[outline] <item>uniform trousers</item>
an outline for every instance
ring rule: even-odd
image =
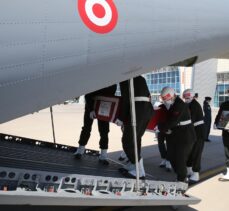
[[[223,140],[224,148],[226,159],[226,165],[228,169],[229,167],[229,132],[225,130],[223,130],[223,135],[222,133],[223,137]]]
[[[135,103],[136,115],[136,125],[137,141],[138,161],[141,159],[141,139],[147,127],[148,123],[151,118],[152,114],[152,106],[150,102],[145,102],[140,101],[142,102],[137,102]],[[124,124],[123,134],[122,139],[122,143],[123,149],[131,163],[135,164],[135,156],[134,143],[133,132],[133,128],[131,124],[131,120],[130,115],[128,119]]]
[[[177,180],[183,182],[185,181],[187,174],[187,169],[186,167],[187,161],[189,157],[194,143],[195,143],[196,139],[194,128],[195,127],[184,126],[180,126],[173,129],[171,134],[166,136],[168,151],[168,158],[174,170],[177,175]]]
[[[90,137],[93,121],[94,120],[90,118],[90,110],[86,108],[88,107],[85,105],[84,121],[84,125],[83,125],[79,141],[79,145],[84,146],[87,144]],[[109,122],[98,120],[98,128],[100,135],[100,139],[99,146],[100,144],[100,149],[108,149],[108,140],[109,126]]]
[[[211,119],[205,119],[207,118],[204,119],[205,127],[206,136],[205,139],[207,140],[209,137],[211,126]]]
[[[204,139],[202,138],[197,138],[197,140],[194,144],[189,158],[187,162],[187,167],[192,167],[192,170],[195,172],[200,172],[201,166],[201,158],[204,145]]]
[[[167,148],[166,137],[164,133],[159,132],[158,135],[158,146],[160,154],[162,159],[164,159],[168,160],[167,157]]]

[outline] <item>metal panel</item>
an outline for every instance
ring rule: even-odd
[[[2,102],[0,106],[0,122],[4,122],[64,101],[65,100],[133,77],[151,71],[153,67],[157,68],[172,64],[194,56],[198,56],[198,62],[228,52],[229,46],[229,29],[228,25],[229,19],[229,14],[227,10],[229,4],[228,0],[210,1],[212,0],[199,1],[167,0],[163,1],[153,0],[114,0],[119,16],[117,25],[114,30],[107,34],[97,34],[88,29],[79,16],[76,0],[23,0],[19,1],[9,0],[3,0],[0,4],[0,29],[1,33],[0,44],[0,94]],[[21,103],[16,104],[12,102],[12,97]]]
[[[3,134],[0,134],[0,204],[23,205],[21,204],[38,205],[73,205],[77,206],[84,205],[94,206],[98,205],[105,206],[112,206],[123,205],[127,206],[146,205],[179,205],[196,204],[201,200],[184,194],[188,187],[187,183],[177,182],[170,182],[149,180],[149,174],[146,180],[141,180],[139,184],[139,192],[136,188],[136,180],[124,178],[117,169],[122,166],[110,160],[110,166],[105,166],[97,161],[99,153],[96,151],[86,150],[82,160],[74,159],[73,153],[76,149],[73,147],[20,137]]]

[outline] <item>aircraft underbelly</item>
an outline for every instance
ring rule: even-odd
[[[0,2],[0,94],[1,98],[0,113],[0,122],[4,122],[47,107],[81,95],[153,70],[153,69],[176,63],[183,60],[197,56],[198,62],[228,52],[229,46],[229,29],[228,25],[229,19],[228,8],[229,2],[225,0],[215,2],[210,0],[202,2],[197,0],[191,1],[177,0],[173,1],[141,0],[118,0],[114,1],[118,14],[117,24],[111,32],[106,34],[96,33],[88,28],[81,18],[77,6],[78,1],[70,0],[43,0],[39,1],[34,0],[9,1],[5,0]]]

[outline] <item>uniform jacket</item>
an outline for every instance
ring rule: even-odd
[[[211,107],[207,101],[205,100],[203,104],[204,118],[205,121],[207,121],[211,122]]]
[[[128,80],[127,80],[120,83],[120,89],[122,98],[120,108],[120,113],[118,119],[120,119],[122,121],[126,121],[130,116],[130,100],[129,85]],[[133,78],[135,98],[136,97],[150,97],[150,93],[146,82],[145,78],[141,76],[140,76]],[[142,112],[144,112],[143,110]]]
[[[195,126],[195,123],[197,123],[201,121],[204,121],[203,114],[203,112],[200,104],[194,99],[190,102],[192,103],[187,104],[189,105],[189,107],[191,115],[191,119],[195,129],[196,135],[198,139],[204,139],[205,135],[205,129],[204,124],[202,124]]]
[[[164,124],[164,128],[165,130],[174,129],[174,128],[179,126],[179,123],[184,121],[191,120],[190,113],[187,104],[186,104],[177,96],[173,104],[168,111],[168,118],[166,122]]]
[[[172,133],[168,135],[167,136],[168,141],[177,142],[182,145],[188,143],[194,142],[196,141],[196,137],[194,127],[192,123],[185,125],[180,125],[180,123],[188,121],[188,120],[191,121],[191,118],[189,109],[187,104],[185,103],[177,96],[173,104],[168,111],[167,121],[163,124],[162,125],[158,125],[159,130],[162,132],[165,132],[171,129]]]

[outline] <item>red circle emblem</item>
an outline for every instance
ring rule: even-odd
[[[78,0],[78,8],[79,14],[84,23],[88,28],[97,33],[104,34],[109,32],[113,30],[115,27],[117,23],[118,17],[118,13],[115,5],[112,0]]]

